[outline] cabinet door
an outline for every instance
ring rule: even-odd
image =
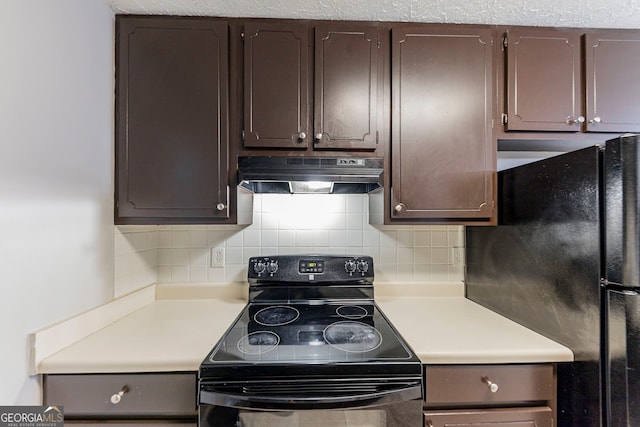
[[[495,144],[492,140],[492,121],[493,31],[486,28],[468,28],[416,26],[400,26],[392,29],[392,72],[391,219],[486,219],[493,217],[494,207]]]
[[[623,32],[608,32],[593,34],[589,34],[585,36],[586,67],[587,131],[598,132],[640,132],[640,76],[638,72],[640,68],[640,33],[631,31]]]
[[[427,411],[424,413],[425,427],[461,427],[465,426],[470,427],[474,426],[483,427],[554,427],[554,421],[552,415],[552,410],[548,407],[534,407],[532,408],[488,409],[451,410],[449,411]]]
[[[581,58],[580,37],[578,33],[536,30],[509,30],[506,39],[507,83],[507,130],[566,131],[580,131],[585,118],[581,116]]]
[[[206,219],[225,219],[229,216],[228,199],[228,93],[228,36],[227,23],[208,19],[181,19],[146,17],[118,17],[117,52],[116,181],[116,223],[160,222],[163,218]]]
[[[378,89],[378,26],[352,24],[348,25],[326,24],[316,26],[315,37],[315,97],[314,144],[317,149],[375,149],[377,141],[377,122],[376,117]]]
[[[244,37],[244,144],[247,147],[270,148],[307,148],[311,139],[309,121],[309,27],[302,24],[256,23],[246,23]]]

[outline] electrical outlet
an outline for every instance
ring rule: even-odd
[[[215,268],[219,268],[224,267],[225,261],[225,248],[223,247],[214,247],[211,251],[211,267]]]
[[[464,248],[462,247],[453,247],[452,250],[452,265],[455,266],[463,266],[465,263],[465,257]]]

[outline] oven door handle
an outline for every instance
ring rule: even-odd
[[[200,391],[200,404],[204,404],[247,409],[288,410],[313,409],[339,409],[369,407],[419,399],[423,397],[421,383],[406,387],[367,393],[361,393],[313,396],[289,396],[259,395],[228,393],[223,391]]]

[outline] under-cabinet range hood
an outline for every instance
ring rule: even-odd
[[[255,193],[328,193],[341,194],[368,193],[382,186],[383,158],[323,157],[288,157],[266,156],[243,156],[238,158],[238,184],[243,187]]]

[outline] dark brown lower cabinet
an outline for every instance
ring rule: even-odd
[[[425,411],[424,415],[425,423],[425,427],[481,426],[484,427],[550,427],[554,426],[551,407],[538,407],[536,408],[492,409],[480,409],[440,411]]]
[[[164,373],[86,374],[53,374],[43,375],[43,404],[64,406],[65,425],[84,426],[109,426],[128,427],[132,426],[193,427],[197,426],[197,374],[193,372],[168,372]]]
[[[426,386],[424,417],[426,427],[480,426],[485,427],[554,427],[556,417],[556,382],[555,365],[550,364],[516,365],[442,365],[425,367],[425,382]]]

